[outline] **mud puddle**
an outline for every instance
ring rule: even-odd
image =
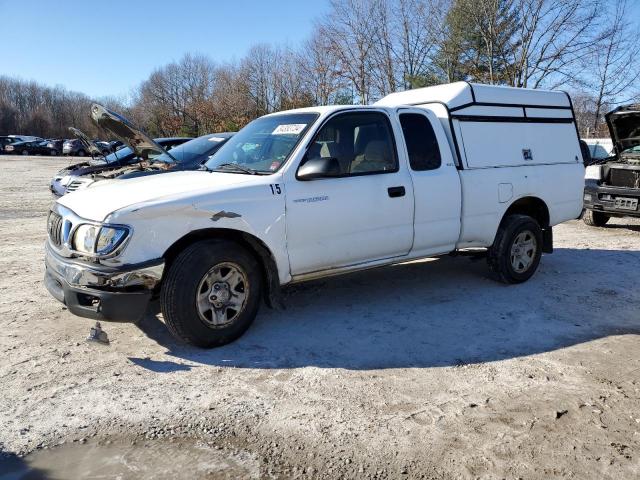
[[[70,479],[74,478],[91,479],[173,479],[178,478],[201,479],[222,479],[259,478],[259,463],[253,455],[247,452],[242,452],[231,454],[202,442],[191,440],[178,439],[172,440],[139,441],[134,444],[126,441],[74,443],[37,451],[22,458],[14,457],[0,459],[0,480]]]

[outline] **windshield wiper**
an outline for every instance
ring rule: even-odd
[[[259,172],[248,167],[245,167],[235,163],[222,163],[215,168],[217,171],[229,169],[234,170],[253,175],[255,175]]]

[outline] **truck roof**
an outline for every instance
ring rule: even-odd
[[[476,84],[465,82],[456,82],[448,84],[415,89],[389,94],[373,105],[382,106],[419,105],[430,103],[439,102],[446,104],[449,109],[457,109],[472,105],[558,107],[571,108],[569,96],[565,92],[490,85]]]
[[[321,106],[307,107],[287,110],[271,113],[264,116],[273,116],[285,114],[298,113],[320,113],[318,114],[331,113],[336,111],[345,110],[353,110],[354,108],[361,109],[373,109],[381,107],[377,105],[329,105],[327,106]]]

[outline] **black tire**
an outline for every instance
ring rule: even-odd
[[[602,212],[598,212],[590,209],[585,209],[583,216],[583,221],[587,226],[604,227],[610,219],[610,216]]]
[[[166,325],[174,337],[181,341],[203,348],[208,348],[224,345],[233,341],[242,335],[255,319],[262,296],[262,278],[260,265],[251,253],[236,243],[224,240],[207,240],[192,244],[177,256],[171,264],[164,279],[160,295],[160,303]],[[199,312],[196,299],[201,282],[216,266],[224,263],[232,263],[241,269],[248,281],[248,293],[243,307],[232,319],[228,325],[214,326],[206,323]]]
[[[86,153],[85,151],[81,149],[77,153],[78,156],[83,157],[87,154]]]
[[[24,156],[30,155],[28,154],[30,153],[26,150],[24,150],[20,153]]]
[[[50,151],[50,155],[53,156],[57,156],[58,154],[57,150],[54,149]]]
[[[490,269],[498,281],[509,284],[523,283],[531,278],[538,268],[542,253],[543,240],[541,227],[536,220],[526,215],[515,214],[504,218],[500,225],[493,244],[488,251],[487,259]],[[530,233],[533,238],[533,250],[531,256],[531,262],[524,270],[518,271],[512,263],[517,262],[517,258],[512,259],[512,249],[517,238],[522,234],[526,235],[526,231]]]

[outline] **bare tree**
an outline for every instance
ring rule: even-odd
[[[399,62],[402,75],[402,84],[405,89],[417,87],[430,83],[430,79],[434,74],[433,58],[444,34],[443,27],[449,4],[449,0],[398,0],[395,10],[396,25],[395,29],[399,45]]]
[[[507,68],[509,84],[516,87],[538,88],[542,86],[553,88],[575,81],[579,73],[578,66],[582,57],[590,52],[594,46],[594,39],[598,36],[597,22],[601,4],[600,0],[516,0],[513,5],[520,17],[519,27],[513,37],[514,49],[512,55],[504,59]]]
[[[584,66],[584,72],[592,72],[592,78],[587,80],[593,92],[594,106],[593,130],[598,131],[602,118],[604,107],[608,107],[618,104],[630,102],[638,93],[640,74],[640,60],[637,55],[640,48],[640,31],[633,28],[629,18],[628,0],[611,0],[611,9],[612,15],[602,34],[601,40],[592,54],[586,57],[587,61]]]
[[[371,90],[371,73],[373,66],[373,57],[375,42],[375,23],[371,11],[372,0],[331,0],[331,11],[327,18],[318,24],[318,32],[329,41],[330,51],[338,60],[341,76],[350,82],[360,103],[364,104],[368,103]]]
[[[338,57],[332,54],[330,41],[319,31],[314,31],[309,39],[303,45],[297,54],[297,58],[305,88],[311,97],[314,104],[319,105],[326,105],[336,102],[337,95],[345,88],[345,83],[340,74]]]

